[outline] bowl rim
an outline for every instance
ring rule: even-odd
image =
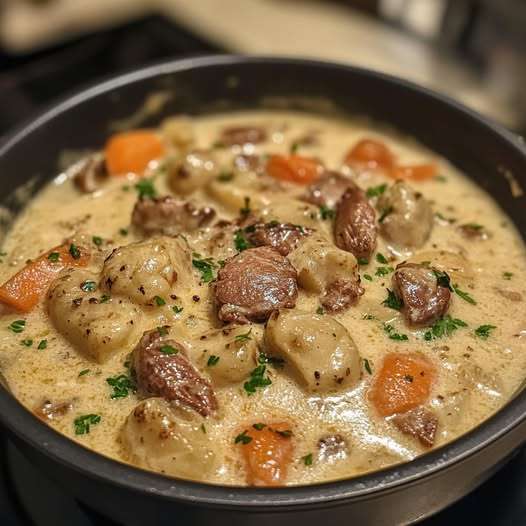
[[[0,392],[0,423],[18,439],[54,461],[82,475],[123,489],[193,505],[221,508],[262,508],[270,506],[289,507],[307,507],[322,504],[336,504],[343,500],[357,500],[419,482],[423,478],[434,477],[440,471],[449,469],[507,435],[526,420],[526,388],[519,393],[493,415],[473,429],[451,442],[410,461],[351,478],[302,486],[270,488],[237,487],[214,485],[174,478],[132,466],[104,456],[66,437],[39,420],[2,386]],[[107,77],[59,98],[15,128],[0,144],[0,160],[36,129],[77,105],[110,91],[161,75],[214,66],[292,64],[308,67],[321,71],[329,69],[347,71],[356,75],[369,76],[423,95],[462,114],[479,126],[487,128],[523,157],[526,167],[526,147],[521,139],[498,124],[446,96],[398,77],[352,65],[291,57],[232,55],[204,55],[193,57],[164,61],[122,74]]]

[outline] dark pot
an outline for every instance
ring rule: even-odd
[[[401,80],[362,69],[310,61],[286,59],[215,56],[168,62],[112,79],[62,101],[21,128],[0,147],[0,175],[5,204],[16,211],[22,204],[11,193],[18,187],[34,178],[40,184],[56,175],[58,154],[64,149],[90,149],[101,146],[112,122],[127,117],[138,109],[150,93],[161,91],[172,95],[161,111],[149,116],[141,125],[157,124],[165,115],[178,112],[195,113],[262,106],[298,108],[321,112],[360,114],[385,122],[414,137],[448,159],[489,192],[509,214],[521,232],[526,232],[525,196],[511,193],[510,177],[519,185],[526,186],[526,147],[517,137],[448,99]],[[520,393],[493,417],[456,441],[405,464],[360,477],[325,484],[277,489],[229,488],[177,480],[141,470],[104,458],[70,441],[36,419],[4,389],[0,390],[0,421],[26,456],[91,508],[127,525],[210,524],[218,525],[279,524],[352,524],[380,526],[413,522],[437,512],[478,486],[526,439],[526,391]]]

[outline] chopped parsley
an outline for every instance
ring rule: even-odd
[[[368,359],[364,358],[363,360],[364,364],[364,367],[368,374],[372,375],[372,369],[370,363]]]
[[[104,295],[103,294],[99,300],[99,303],[106,303],[112,298],[109,295],[105,294]]]
[[[443,175],[439,174],[440,175],[436,175],[433,179],[439,182],[440,182],[444,183],[447,182],[447,177]]]
[[[382,210],[379,219],[379,223],[382,223],[388,215],[390,215],[394,210],[395,209],[391,206],[388,207]]]
[[[302,460],[305,466],[311,466],[313,463],[313,454],[311,453],[308,454],[302,457]]]
[[[381,253],[377,253],[376,256],[376,261],[379,263],[383,264],[387,264],[389,263],[386,257]]]
[[[162,345],[159,350],[162,354],[169,355],[174,355],[178,353],[179,352],[178,349],[177,349],[170,345]]]
[[[106,379],[107,384],[112,387],[113,390],[110,396],[111,399],[116,399],[123,398],[127,397],[130,393],[136,391],[136,387],[131,377],[126,374],[121,374],[116,376],[107,378]]]
[[[33,340],[31,339],[25,339],[21,341],[21,344],[27,347],[31,347],[33,343]]]
[[[148,198],[149,199],[154,198],[157,194],[156,190],[153,183],[153,179],[144,178],[146,179],[142,179],[134,185],[140,199]]]
[[[439,320],[432,326],[430,330],[426,331],[424,335],[424,340],[429,341],[446,336],[450,336],[458,329],[462,327],[466,327],[467,323],[461,320],[456,318],[452,318],[450,315],[446,315],[445,317]]]
[[[258,363],[263,364],[272,364],[275,366],[279,368],[283,366],[285,362],[285,360],[281,358],[272,356],[270,356],[262,352],[260,352],[258,358]]]
[[[259,431],[260,431],[266,427],[266,424],[262,423],[256,423],[252,425],[253,428]]]
[[[164,306],[166,303],[166,301],[161,297],[157,295],[153,298],[157,306]]]
[[[240,214],[243,216],[247,216],[251,213],[250,202],[250,197],[244,197],[244,205],[240,210]]]
[[[390,266],[386,266],[388,267],[377,267],[375,274],[377,276],[381,276],[379,277],[385,276],[392,272],[394,272],[394,268]]]
[[[277,430],[271,429],[271,430],[276,432],[276,433],[284,438],[290,438],[293,434],[294,433],[290,430],[289,429],[285,430]]]
[[[245,250],[251,247],[251,244],[245,237],[242,230],[237,230],[234,235],[234,244],[236,249],[240,252]]]
[[[215,355],[211,355],[208,359],[207,364],[208,367],[214,366],[219,362],[220,358],[220,357]]]
[[[101,246],[103,242],[103,241],[102,237],[98,236],[93,236],[92,238],[92,242],[97,246]]]
[[[475,223],[468,223],[461,226],[464,227],[471,229],[471,230],[480,231],[484,228],[483,225]]]
[[[204,424],[205,423],[201,424],[201,430],[205,435],[206,433],[206,428]]]
[[[236,335],[235,337],[235,341],[238,342],[245,342],[251,340],[251,333],[252,329],[249,329],[249,331],[245,333]]]
[[[166,336],[168,333],[169,326],[158,326],[156,329],[157,333],[158,331],[159,336]]]
[[[383,194],[387,188],[387,184],[381,184],[381,185],[370,187],[366,190],[366,193],[367,197],[371,198],[373,197],[377,197]]]
[[[325,314],[325,312],[322,306],[319,306],[316,311],[316,314],[321,315]]]
[[[74,420],[75,435],[81,435],[90,433],[90,426],[98,424],[101,420],[101,416],[96,414],[87,414],[85,415],[81,415]]]
[[[503,279],[507,280],[511,280],[513,273],[509,272],[503,272],[502,275]]]
[[[383,327],[389,338],[390,339],[397,341],[407,341],[409,337],[405,334],[397,333],[392,325],[388,324],[384,324],[384,326]]]
[[[396,310],[400,310],[403,306],[403,302],[392,290],[388,289],[387,288],[388,295],[387,297],[382,303],[383,306]]]
[[[119,234],[123,236],[127,236],[128,234],[128,229],[124,228],[120,228],[122,229],[119,229]]]
[[[319,208],[320,212],[320,216],[322,220],[329,220],[334,218],[335,216],[335,210],[325,205],[321,205]]]
[[[433,268],[432,270],[437,280],[437,284],[442,287],[447,288],[452,291],[454,290],[451,286],[450,281],[450,277],[447,273]]]
[[[60,253],[56,252],[51,252],[48,256],[48,260],[50,260],[52,262],[58,262],[60,257]]]
[[[482,339],[487,339],[490,335],[491,331],[495,329],[497,327],[496,326],[488,324],[484,324],[484,325],[479,326],[474,332],[476,336]]]
[[[80,286],[81,290],[85,292],[92,292],[96,290],[97,286],[95,281],[91,280],[87,280],[83,282],[82,282]]]
[[[254,394],[258,388],[262,389],[272,384],[271,379],[267,376],[265,376],[266,372],[266,365],[260,363],[250,374],[250,379],[244,383],[244,390],[250,395]]]
[[[47,341],[48,340],[44,339],[40,341],[37,347],[38,350],[43,350],[47,348]]]
[[[368,274],[363,274],[363,278],[369,281],[372,281],[373,280],[372,276],[371,276]]]
[[[247,434],[248,432],[249,431],[245,430],[244,431],[235,437],[234,442],[236,444],[240,443],[244,445],[248,444],[252,441],[252,437],[251,437]]]
[[[208,283],[214,279],[214,271],[215,266],[214,262],[212,258],[202,258],[198,253],[193,253],[192,264],[201,274],[201,278],[203,282]]]
[[[78,377],[81,377],[87,375],[90,371],[90,369],[85,369],[81,370],[78,374]]]
[[[25,320],[14,320],[8,327],[11,331],[15,333],[19,333],[23,332],[25,328],[26,322]]]
[[[69,248],[69,252],[73,259],[78,259],[81,257],[81,253],[79,249],[75,244],[71,243]]]
[[[172,310],[173,310],[175,314],[179,314],[183,311],[183,307],[182,307],[175,305],[173,307],[172,305]]]
[[[367,265],[369,262],[370,261],[366,258],[358,258],[357,262],[358,262],[359,265],[364,266],[362,265]]]
[[[473,305],[477,304],[476,300],[468,293],[460,289],[457,284],[454,284],[452,288],[453,291],[460,297],[467,302]]]
[[[234,174],[231,172],[226,172],[226,171],[221,173],[217,176],[217,180],[221,182],[228,182],[234,179]]]

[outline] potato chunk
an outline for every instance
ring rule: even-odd
[[[170,404],[161,398],[150,398],[139,403],[127,418],[121,433],[123,447],[132,462],[139,466],[170,475],[195,480],[207,480],[207,476],[215,470],[215,456],[210,439],[202,427],[205,420],[196,413]]]
[[[293,311],[282,310],[272,316],[267,325],[265,333],[265,340],[269,354],[284,359],[285,363],[284,371],[288,373],[301,385],[308,391],[317,392],[326,392],[349,388],[360,378],[360,358],[353,340],[345,327],[333,318],[329,316]]]
[[[98,289],[98,281],[97,276],[87,270],[69,269],[63,273],[51,284],[48,294],[48,309],[50,318],[58,330],[75,346],[91,358],[100,363],[104,362],[114,353],[120,349],[126,348],[133,339],[136,333],[137,322],[141,314],[138,308],[126,299],[106,298]]]
[[[180,237],[174,238],[163,236],[132,244],[115,249],[105,262],[101,277],[101,282],[105,289],[113,295],[122,295],[139,304],[152,305],[155,296],[166,298],[174,291],[184,292],[191,282],[192,276],[190,254],[186,242]]]

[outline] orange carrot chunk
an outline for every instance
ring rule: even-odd
[[[131,172],[141,174],[146,168],[150,161],[163,156],[164,152],[164,146],[159,136],[154,132],[147,130],[135,130],[116,134],[110,137],[105,146],[105,154],[106,164],[108,171],[111,175],[124,175]]]
[[[419,181],[423,181],[431,179],[437,175],[437,166],[434,164],[423,164],[417,165],[396,166],[387,174],[396,179],[409,179]]]
[[[384,359],[380,370],[368,395],[379,413],[383,416],[387,416],[408,411],[424,403],[429,397],[435,374],[435,368],[429,359],[419,354],[390,353]]]
[[[316,159],[295,155],[284,156],[282,155],[271,155],[267,162],[266,170],[269,175],[277,179],[285,181],[289,181],[300,184],[308,184],[317,179],[320,175],[323,169],[321,163]]]
[[[283,485],[286,479],[288,466],[292,459],[293,448],[291,427],[286,422],[270,424],[255,424],[236,438],[236,442],[240,443],[245,462],[247,484],[254,486],[278,486]],[[240,440],[239,437],[245,437]]]
[[[0,301],[19,312],[29,312],[39,301],[43,294],[45,294],[50,284],[59,272],[68,266],[87,266],[91,255],[83,248],[70,244],[63,244],[43,254],[20,270],[0,287]]]
[[[347,164],[353,164],[355,163],[364,165],[370,168],[381,168],[389,170],[395,165],[395,160],[394,156],[388,147],[383,143],[379,141],[371,139],[363,139],[353,146],[344,159]]]

